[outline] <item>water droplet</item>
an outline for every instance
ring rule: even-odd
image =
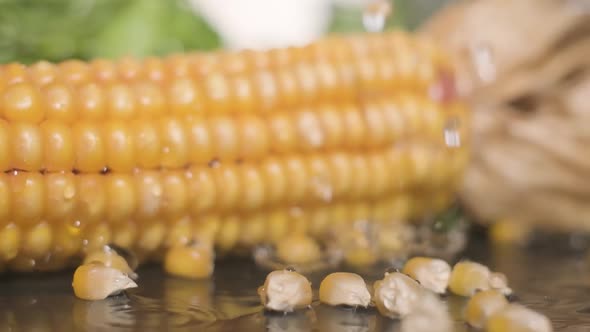
[[[477,44],[470,49],[471,53],[472,60],[475,66],[476,73],[481,80],[486,83],[490,83],[496,79],[497,71],[495,63],[493,57],[492,51],[490,47],[484,44]]]
[[[67,225],[67,229],[70,235],[77,235],[80,233],[81,229],[81,222],[78,220],[77,220],[72,223]]]
[[[447,123],[444,129],[444,137],[445,143],[448,147],[452,148],[456,148],[461,146],[461,137],[459,131],[459,121],[456,119],[450,119]]]
[[[365,9],[363,13],[362,19],[363,25],[366,31],[371,32],[381,32],[385,27],[388,18],[391,14],[392,10],[390,2],[382,0],[378,0],[370,3]]]

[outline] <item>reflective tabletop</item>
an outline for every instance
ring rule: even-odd
[[[165,276],[158,266],[147,266],[140,269],[139,288],[103,301],[90,302],[76,299],[71,288],[72,271],[32,276],[7,275],[0,277],[0,331],[240,331],[398,331],[398,321],[383,318],[373,309],[352,309],[328,307],[315,302],[311,309],[287,315],[266,313],[262,310],[256,290],[264,281],[267,271],[259,268],[248,258],[222,260],[218,263],[213,279],[205,281],[190,281]],[[547,240],[528,248],[491,247],[482,236],[473,236],[466,250],[456,259],[468,258],[487,264],[493,269],[506,274],[519,302],[548,316],[553,324],[555,331],[590,331],[590,261],[586,259],[585,249],[571,250],[552,240]],[[443,298],[456,321],[456,331],[471,331],[460,319],[466,299],[450,295]],[[384,275],[380,268],[367,271],[354,271],[364,276],[368,284]],[[321,280],[330,270],[308,275],[316,291]]]

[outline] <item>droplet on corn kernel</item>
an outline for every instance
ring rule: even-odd
[[[276,246],[277,256],[283,261],[287,263],[298,264],[303,264],[318,261],[321,257],[321,250],[319,245],[312,237],[302,234],[297,234],[295,235],[286,237],[286,238],[278,242]]]
[[[137,275],[130,266],[126,259],[119,255],[115,250],[108,246],[103,246],[102,249],[92,251],[86,255],[83,264],[87,264],[93,262],[99,262],[103,264],[107,267],[111,267],[116,269],[126,274],[133,279],[137,279]]]
[[[116,295],[124,290],[137,287],[136,283],[124,273],[114,268],[105,266],[102,262],[93,262],[81,265],[76,270],[74,274],[72,285],[75,294],[78,298],[86,300],[102,300],[112,295]]]
[[[391,273],[386,273],[384,279],[374,282],[374,301],[378,311],[383,315],[392,318],[398,318],[403,317],[409,314],[414,310],[425,291],[416,281],[402,273],[396,272]]]
[[[490,316],[502,309],[509,304],[505,296],[496,290],[489,290],[476,293],[469,301],[465,309],[464,316],[465,321],[470,325],[476,328],[481,328],[485,327],[486,323]]]
[[[357,274],[342,272],[337,272],[328,275],[321,283],[319,289],[319,298],[321,302],[329,305],[336,306],[342,305],[355,307],[359,306],[367,308],[371,300],[371,296],[362,277]]]
[[[164,259],[164,269],[168,274],[189,279],[202,279],[210,277],[213,272],[215,255],[212,246],[208,243],[189,243],[188,245],[174,246],[168,250]]]
[[[415,257],[407,261],[402,271],[404,273],[416,280],[424,287],[436,293],[441,294],[445,293],[451,274],[451,268],[449,264],[443,260],[439,259],[424,257]]]
[[[553,331],[552,325],[548,318],[541,314],[518,304],[509,304],[501,310],[492,315],[487,322],[486,327],[486,331],[491,332],[549,332]]]
[[[259,287],[258,293],[265,308],[272,311],[289,312],[310,306],[312,301],[312,293],[311,284],[306,277],[294,271],[282,270],[277,270],[268,274],[263,286]]]

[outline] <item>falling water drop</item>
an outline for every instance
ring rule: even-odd
[[[461,137],[459,131],[459,123],[458,119],[450,119],[447,123],[444,129],[444,140],[447,147],[453,148],[457,148],[461,146]]]
[[[390,1],[380,0],[372,1],[365,9],[363,13],[362,19],[363,25],[366,31],[371,32],[381,32],[384,28],[388,18],[392,12],[392,7]]]

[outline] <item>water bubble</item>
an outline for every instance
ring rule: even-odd
[[[452,119],[447,122],[444,128],[444,140],[447,147],[453,148],[457,148],[461,146],[461,138],[459,130],[459,121],[456,119]]]

